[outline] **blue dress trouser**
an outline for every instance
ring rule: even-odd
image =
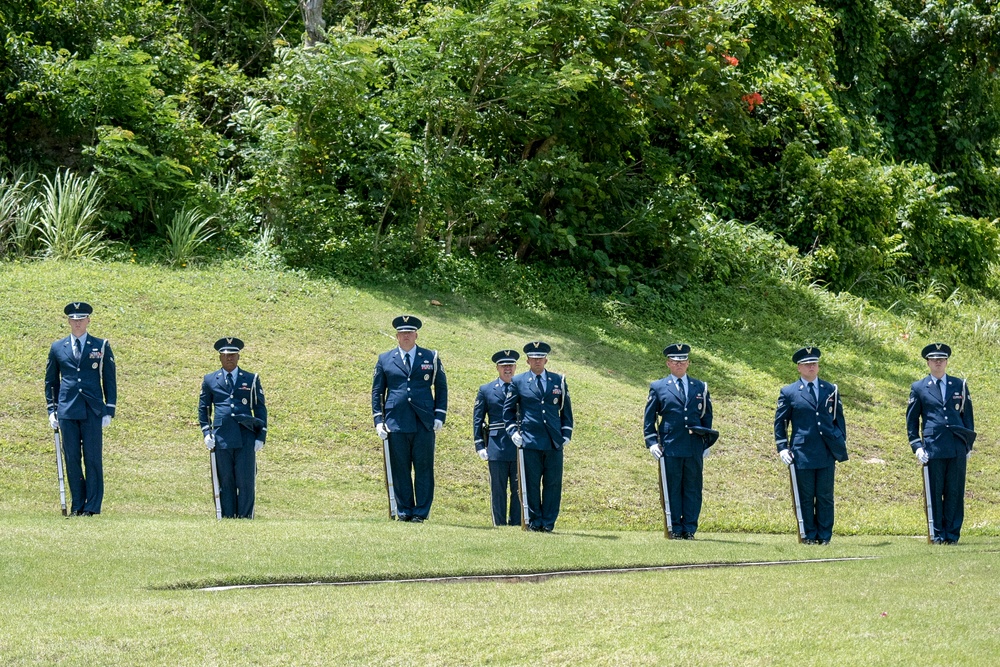
[[[528,515],[528,523],[531,528],[553,529],[560,509],[563,468],[563,449],[538,450],[534,449],[523,449],[525,470],[525,483],[527,495]]]
[[[434,465],[435,433],[430,430],[421,430],[416,432],[389,432],[388,437],[392,474],[399,518],[416,517],[428,519],[434,495]]]
[[[491,506],[494,526],[511,525],[520,525],[521,519],[521,508],[517,493],[517,461],[497,461],[489,460],[488,465],[490,477],[491,497]]]
[[[59,424],[66,465],[66,476],[72,498],[70,511],[74,513],[87,512],[100,513],[103,499],[104,489],[102,454],[103,441],[101,423],[102,417],[87,408],[85,420],[60,419]]]
[[[220,502],[223,518],[253,518],[255,501],[256,454],[254,448],[254,435],[248,430],[241,429],[243,442],[240,448],[215,449],[220,491]]]
[[[801,469],[796,466],[796,472],[804,525],[805,539],[816,540],[831,540],[834,521],[834,490],[835,464],[827,467],[814,469]]]
[[[967,460],[965,454],[950,458],[932,459],[928,462],[928,469],[932,502],[934,534],[935,539],[958,541],[964,518],[964,501]]]
[[[693,535],[697,529],[702,503],[703,473],[704,461],[703,454],[694,456],[682,457],[666,456],[665,464],[668,492],[668,499],[670,504],[672,524],[671,530],[676,533],[688,533]]]

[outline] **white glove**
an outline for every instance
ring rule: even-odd
[[[967,453],[967,460],[969,457],[970,459],[973,454],[974,450],[970,449]]]
[[[563,442],[562,445],[564,446],[570,443],[571,439],[572,438],[566,437]]]
[[[254,447],[254,449],[255,453],[259,452],[263,449],[264,445],[264,442],[260,440],[255,440]]]
[[[54,430],[58,430],[59,427],[57,415],[54,411],[48,415],[50,427]]]
[[[443,422],[439,419],[435,419],[433,426],[434,433],[440,431],[443,426]]]
[[[109,415],[104,415],[102,418],[102,424],[101,422],[102,429],[107,427],[111,425],[112,419],[113,418]]]
[[[205,435],[204,440],[206,446],[209,451],[214,450],[216,444],[215,442],[215,438],[213,434],[209,433],[210,434]]]
[[[709,457],[711,452],[710,448],[705,448],[703,452],[703,458],[707,458]]]
[[[920,447],[915,451],[915,455],[917,459],[918,459],[920,463],[925,464],[929,462],[929,457],[924,448]]]
[[[659,444],[655,444],[648,448],[650,452],[653,457],[658,460],[662,457],[662,448]]]
[[[519,448],[523,447],[523,439],[520,433],[516,432],[511,435],[511,439],[515,446]]]
[[[484,461],[488,461],[488,455],[487,450],[484,448],[477,450],[477,452],[478,456]]]
[[[793,453],[788,449],[779,451],[779,456],[782,462],[786,465],[790,466],[793,462]]]
[[[380,439],[386,440],[389,432],[389,430],[384,423],[376,424],[375,429],[377,434]]]

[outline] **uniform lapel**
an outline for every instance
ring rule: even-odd
[[[809,393],[807,383],[800,380],[799,390],[803,398],[807,403],[815,408],[818,405],[813,400]],[[817,389],[817,401],[818,399],[818,391]],[[817,385],[818,387],[818,380]]]
[[[395,363],[403,374],[406,375],[402,356],[399,349],[394,352],[393,359]],[[411,364],[411,374],[412,372],[413,364]],[[414,361],[416,357],[414,352]]]

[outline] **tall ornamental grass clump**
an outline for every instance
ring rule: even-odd
[[[33,249],[33,223],[39,208],[37,200],[33,196],[35,182],[22,175],[0,177],[0,257],[27,257]]]
[[[176,267],[186,266],[201,258],[199,252],[207,241],[217,234],[217,230],[210,229],[210,225],[216,220],[214,216],[206,215],[195,208],[182,208],[173,215],[170,222],[166,224],[163,231],[166,243],[166,255],[169,264]]]
[[[103,193],[95,177],[81,177],[68,170],[59,169],[51,180],[48,176],[42,176],[42,190],[39,203],[38,218],[33,227],[38,233],[43,257],[47,259],[68,260],[77,259],[96,260],[105,247],[102,230],[96,228]]]

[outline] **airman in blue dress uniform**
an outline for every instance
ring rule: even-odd
[[[497,379],[479,387],[473,410],[473,435],[476,452],[482,460],[488,462],[491,493],[491,507],[494,526],[511,525],[521,525],[521,510],[516,491],[517,475],[516,448],[505,428],[503,417],[504,404],[520,354],[514,350],[500,350],[491,357],[499,375]]]
[[[923,348],[922,355],[930,370],[930,375],[912,384],[906,416],[908,436],[911,448],[920,462],[928,467],[933,518],[933,544],[956,544],[959,539],[964,516],[964,501],[967,460],[972,454],[975,436],[972,400],[965,381],[945,374],[952,349],[944,343],[932,343]]]
[[[835,465],[848,459],[846,444],[846,428],[841,400],[837,386],[818,378],[820,351],[819,347],[806,347],[796,351],[792,358],[798,367],[800,379],[780,389],[774,423],[776,448],[783,463],[796,466],[796,475],[802,511],[805,544],[829,544],[834,524],[834,491]]]
[[[645,444],[655,458],[665,457],[668,499],[671,509],[671,530],[673,539],[693,539],[697,528],[702,502],[704,460],[719,434],[712,429],[713,413],[711,400],[706,383],[687,376],[690,346],[681,342],[666,347],[663,351],[671,375],[651,383],[644,418]]]
[[[530,370],[513,377],[504,406],[503,418],[506,430],[515,446],[523,449],[528,512],[527,523],[528,530],[551,532],[558,516],[561,499],[564,453],[564,448],[571,440],[574,426],[570,396],[564,376],[544,370],[551,347],[547,343],[536,341],[524,346]]]
[[[88,334],[87,329],[93,309],[88,303],[74,302],[64,308],[71,330],[71,335],[56,341],[50,347],[45,377],[45,390],[50,427],[61,431],[67,474],[72,500],[70,515],[89,516],[100,514],[104,491],[102,456],[103,428],[109,427],[116,410],[117,391],[115,358],[108,341]]]
[[[375,366],[372,387],[372,410],[376,433],[383,439],[388,439],[391,466],[398,516],[401,521],[423,522],[428,518],[434,496],[434,457],[436,433],[442,428],[446,418],[448,397],[445,371],[437,352],[416,345],[417,332],[423,324],[416,316],[403,315],[392,320],[399,346],[380,355]]]
[[[241,350],[245,347],[243,341],[232,336],[217,340],[214,346],[220,357],[221,369],[204,376],[200,395],[198,413],[206,447],[216,455],[221,509],[223,518],[253,518],[255,505],[256,454],[264,447],[267,433],[267,411],[264,392],[258,375],[238,367]]]

